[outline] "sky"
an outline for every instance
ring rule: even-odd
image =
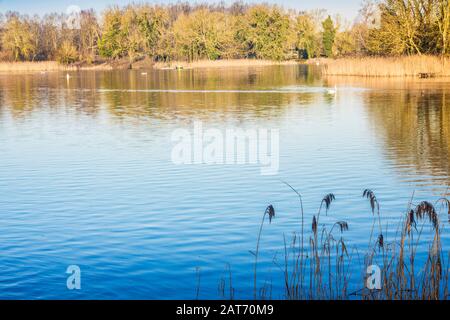
[[[82,9],[87,9],[92,8],[99,12],[110,5],[125,5],[129,3],[140,3],[144,2],[154,4],[175,3],[179,0],[94,0],[5,0],[0,0],[0,12],[3,13],[7,11],[17,11],[21,13],[32,14],[42,14],[50,12],[65,12],[68,7],[72,5],[78,6]],[[339,14],[349,20],[353,20],[356,16],[362,0],[317,0],[313,1],[301,0],[286,0],[282,1],[278,0],[243,0],[247,3],[259,3],[263,2],[279,4],[286,8],[305,10],[314,9],[326,9],[330,15]],[[206,2],[211,3],[216,3],[220,1],[208,0],[191,1],[202,3]],[[222,2],[229,3],[235,2],[232,0],[226,0]]]

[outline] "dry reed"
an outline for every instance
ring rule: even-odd
[[[74,70],[77,68],[62,65],[55,61],[44,61],[40,62],[0,62],[0,72],[23,72],[44,71],[57,71]]]
[[[387,57],[371,57],[351,58],[327,59],[322,61],[322,74],[328,75],[363,76],[372,77],[416,77],[420,76],[429,77],[439,77],[450,76],[450,58],[446,58],[434,56],[424,55],[417,56]]]
[[[260,241],[265,218],[267,215],[269,218],[269,223],[271,223],[273,218],[275,215],[275,211],[273,206],[269,205],[266,209],[263,216],[259,230],[256,248],[256,251],[253,253],[255,257],[254,270],[254,297],[256,300],[257,292],[257,270],[258,258]]]
[[[200,60],[191,62],[183,61],[157,62],[153,65],[153,68],[158,69],[173,69],[177,67],[181,67],[185,69],[212,68],[225,68],[248,67],[264,66],[279,65],[291,65],[298,64],[298,62],[292,60],[279,62],[279,61],[266,60],[254,59],[224,59],[222,60]]]
[[[302,226],[300,235],[302,240],[298,241],[299,235],[295,232],[289,246],[284,235],[284,266],[279,266],[284,275],[285,298],[290,300],[305,299],[346,299],[357,298],[365,300],[439,300],[448,298],[449,252],[446,260],[441,241],[441,224],[437,207],[438,203],[447,208],[450,215],[450,200],[443,198],[434,203],[423,201],[414,206],[411,198],[408,209],[402,216],[399,228],[400,234],[389,240],[383,232],[379,203],[373,190],[365,189],[362,196],[368,199],[373,220],[372,233],[377,224],[380,232],[373,243],[371,234],[368,249],[364,256],[364,263],[360,267],[366,270],[373,265],[379,266],[381,273],[381,288],[369,289],[366,284],[367,276],[364,271],[359,290],[348,292],[351,268],[355,264],[354,259],[355,251],[349,252],[344,236],[350,225],[345,221],[336,221],[329,229],[319,221],[320,212],[324,204],[327,212],[336,198],[333,194],[328,194],[322,199],[317,215],[312,215],[311,231],[308,242],[304,244],[303,239],[307,235]],[[266,216],[272,217],[275,211],[270,205],[264,213],[258,236],[257,247],[258,252],[262,227]],[[420,241],[426,225],[431,226],[430,243],[424,243]],[[305,214],[300,193],[286,183],[299,196],[302,221]],[[255,254],[254,295],[255,300],[257,291],[256,274],[257,254]],[[420,245],[421,262],[415,261]]]
[[[64,65],[59,63],[55,61],[35,61],[33,62],[0,62],[0,72],[41,72],[64,71],[89,70],[110,70],[114,68],[111,63],[88,64],[68,65]]]
[[[153,63],[148,61],[139,61],[131,64],[133,69],[149,68],[152,67],[155,69],[174,69],[178,67],[185,69],[214,68],[228,68],[251,67],[279,65],[293,65],[299,63],[295,61],[277,61],[253,59],[225,59],[223,60],[201,60],[190,62],[182,61],[160,62]],[[38,72],[61,71],[86,70],[100,70],[123,69],[125,65],[129,66],[130,64],[128,60],[114,61],[94,64],[62,65],[55,61],[16,62],[0,62],[0,72]]]

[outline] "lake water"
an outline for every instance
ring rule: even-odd
[[[72,72],[68,80],[65,73],[0,74],[0,298],[79,299],[168,299],[221,298],[220,283],[228,281],[230,268],[236,298],[253,298],[253,252],[261,219],[267,205],[272,203],[277,213],[271,224],[265,223],[261,239],[257,286],[270,288],[270,298],[283,298],[283,276],[278,262],[283,259],[283,235],[289,238],[301,228],[297,195],[282,182],[287,181],[302,194],[305,212],[305,228],[309,230],[323,195],[332,192],[336,198],[322,222],[328,225],[340,220],[348,221],[349,229],[343,236],[352,246],[366,248],[372,224],[372,215],[367,200],[362,198],[362,191],[368,187],[375,192],[380,203],[384,225],[392,232],[414,193],[414,203],[447,196],[450,177],[450,82],[435,79],[389,80],[346,78],[325,78],[304,66],[276,66],[259,68],[147,71]],[[204,129],[215,128],[222,132],[230,128],[279,130],[279,166],[276,174],[262,175],[260,164],[174,164],[172,134],[178,129],[194,130],[194,123],[201,123]],[[81,270],[81,290],[67,290],[68,265],[78,265]],[[362,285],[360,274],[356,274],[350,286],[357,289]],[[442,239],[446,249],[450,243],[448,234],[444,227]],[[447,217],[443,209],[440,220],[446,225]],[[336,84],[337,94],[329,92]]]

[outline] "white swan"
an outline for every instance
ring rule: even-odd
[[[69,80],[70,78],[70,76],[67,72],[66,77],[66,79]]]
[[[146,76],[147,74],[147,72],[141,72],[141,75]]]
[[[334,89],[327,89],[327,93],[329,94],[333,94],[333,95],[337,94],[337,87],[335,84]]]

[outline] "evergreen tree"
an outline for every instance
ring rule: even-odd
[[[123,50],[121,44],[122,40],[121,25],[121,12],[117,8],[105,11],[103,18],[104,20],[103,33],[98,45],[100,55],[109,58],[120,58],[123,54]]]
[[[333,53],[333,47],[335,39],[336,34],[336,30],[334,26],[334,24],[330,16],[329,16],[324,20],[322,24],[323,28],[323,36],[322,34],[323,47],[324,55],[327,57],[331,57]]]

